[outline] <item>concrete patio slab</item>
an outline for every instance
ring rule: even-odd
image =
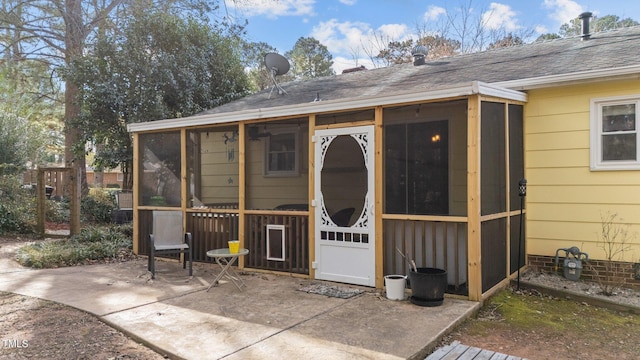
[[[299,290],[317,281],[289,276],[247,272],[240,273],[247,286],[242,292],[231,283],[224,281],[207,292],[206,288],[219,269],[212,264],[194,264],[194,276],[190,278],[176,261],[158,261],[156,279],[152,280],[146,269],[146,258],[133,261],[42,270],[25,269],[9,261],[0,262],[0,290],[56,301],[89,312],[171,358],[194,359],[271,359],[294,358],[319,359],[383,359],[422,358],[450,328],[475,312],[479,307],[478,303],[446,297],[443,306],[422,308],[405,301],[389,301],[380,290],[358,286],[364,293],[347,299],[309,293]],[[325,283],[331,285],[353,287],[345,284]]]

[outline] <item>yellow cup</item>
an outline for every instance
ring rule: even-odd
[[[233,241],[228,241],[228,244],[230,253],[234,253],[234,254],[239,252],[239,241],[237,240]]]

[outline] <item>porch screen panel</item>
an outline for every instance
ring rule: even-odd
[[[520,223],[521,215],[511,216],[510,245],[510,257],[509,255],[510,263],[510,273],[516,272],[518,268],[518,265],[523,266],[525,265],[525,250],[526,244],[524,234],[524,221],[522,224],[522,238],[520,235]],[[518,259],[518,250],[520,250],[520,259]],[[521,220],[525,220],[524,216]]]
[[[501,281],[506,278],[506,241],[507,237],[506,230],[506,218],[501,218],[484,222],[481,225],[481,235],[482,243],[481,248],[482,270],[482,291],[483,293],[490,289]]]
[[[407,153],[405,137],[406,135],[406,126],[402,125],[386,126],[384,131],[385,139],[385,213],[406,213],[407,209],[407,196],[406,173]]]
[[[519,181],[525,177],[524,171],[523,116],[523,105],[510,104],[508,107],[509,115],[509,180],[510,211],[517,211],[526,206],[526,197],[519,197]],[[510,245],[510,252],[509,256],[510,262],[510,273],[517,271],[519,265],[525,265],[525,257],[526,241],[525,232],[526,228],[521,221],[521,214],[515,216],[511,216]]]
[[[144,206],[174,206],[176,207],[181,205],[181,183],[180,179],[181,165],[181,160],[180,133],[176,131],[174,132],[169,132],[145,134],[140,135],[141,162],[140,167],[141,171],[140,175],[141,181],[139,192],[140,196],[140,204]]]
[[[246,126],[245,163],[246,209],[257,210],[269,210],[308,211],[309,196],[308,173],[309,169],[308,152],[309,127],[307,118],[298,118]]]
[[[194,130],[187,133],[187,176],[189,196],[188,207],[205,207],[217,209],[237,209],[239,201],[239,135],[237,126],[223,127]]]
[[[385,126],[385,212],[400,214],[449,215],[449,165],[448,120],[392,125]]]
[[[524,178],[524,165],[523,132],[523,106],[511,104],[508,106],[509,114],[509,161],[510,181],[509,188],[511,211],[519,210],[520,206],[521,200],[518,194],[518,184],[521,179]]]
[[[506,211],[506,181],[505,124],[505,104],[501,103],[496,103],[483,101],[481,105],[481,214],[485,215],[499,213]]]

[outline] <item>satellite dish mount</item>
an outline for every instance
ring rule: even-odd
[[[288,94],[277,82],[276,76],[285,74],[290,70],[290,65],[287,59],[281,55],[276,53],[267,53],[264,58],[265,64],[270,74],[271,79],[273,83],[273,86],[269,94],[269,99],[275,88],[281,96],[283,94]]]

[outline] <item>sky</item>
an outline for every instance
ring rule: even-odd
[[[373,67],[368,55],[378,47],[382,39],[401,40],[411,38],[418,28],[436,29],[447,16],[455,16],[461,7],[473,10],[472,16],[482,17],[489,28],[503,28],[508,32],[518,33],[527,30],[533,30],[533,40],[539,35],[547,33],[557,33],[561,25],[568,22],[586,10],[597,16],[615,15],[640,21],[640,0],[505,0],[499,1],[477,0],[267,0],[226,0],[221,10],[239,21],[248,20],[247,30],[248,40],[252,42],[264,42],[276,48],[278,53],[283,54],[292,49],[298,39],[302,37],[313,37],[328,48],[333,57],[335,71],[339,74],[344,69],[362,65],[368,68]]]

